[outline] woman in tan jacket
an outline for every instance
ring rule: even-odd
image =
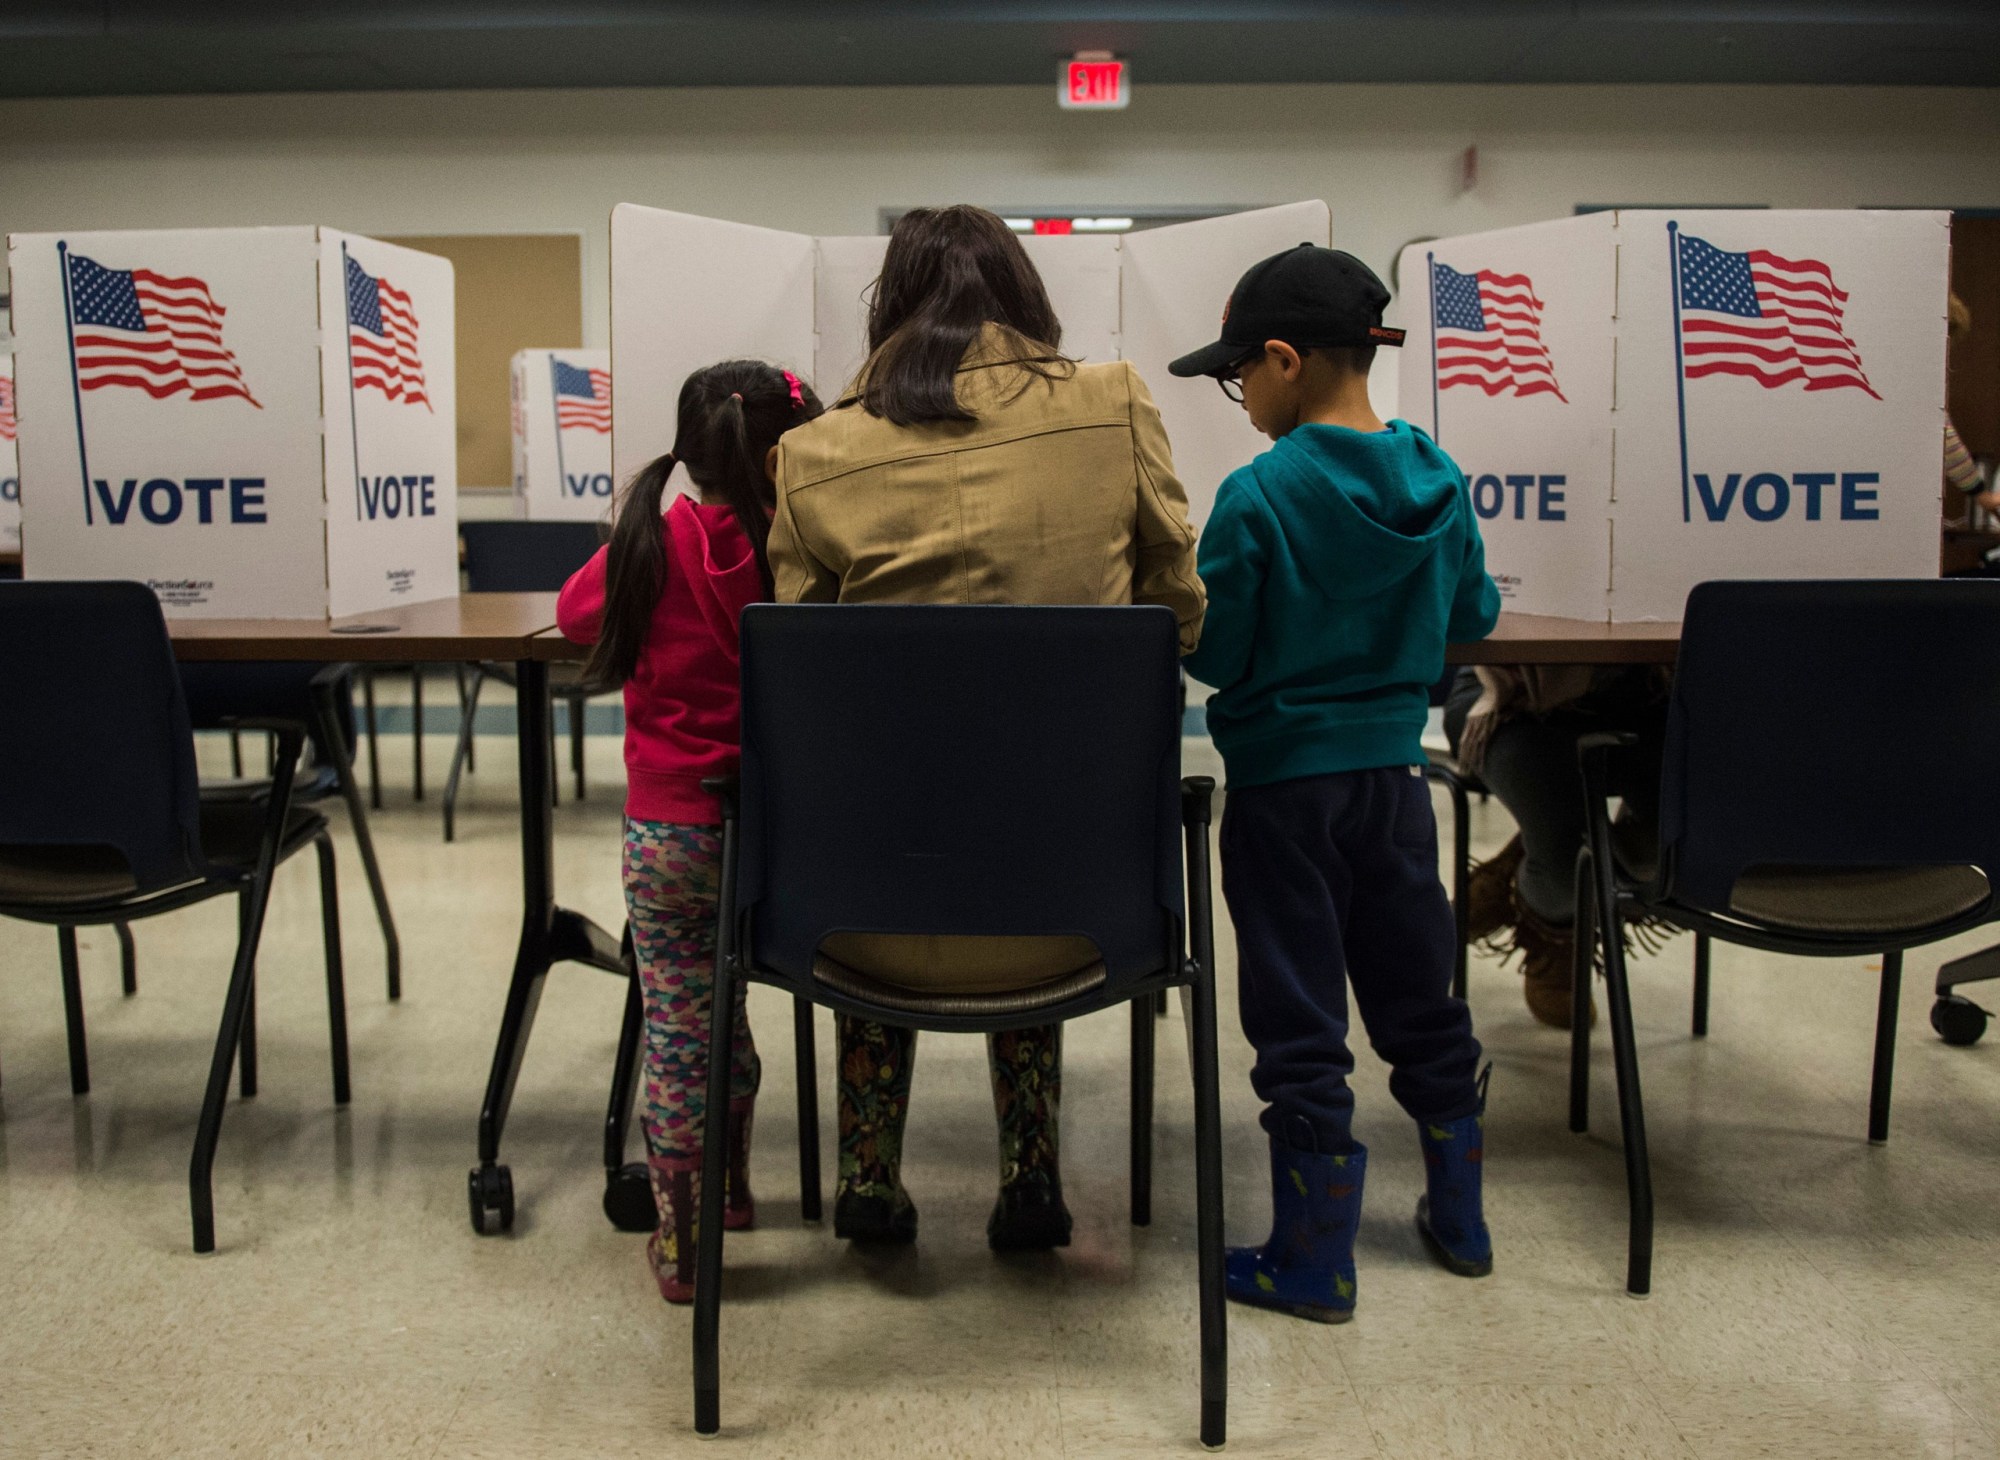
[[[893,231],[869,311],[869,357],[850,393],[820,419],[785,434],[777,451],[777,506],[769,546],[777,601],[1034,604],[1164,604],[1176,612],[1184,654],[1198,642],[1204,607],[1192,529],[1159,414],[1130,364],[1080,365],[1060,355],[1061,329],[1040,278],[1019,241],[992,212],[963,206],[907,213]],[[914,1032],[839,1018],[840,1177],[835,1209],[836,1234],[858,1240],[906,1242],[915,1238],[916,1210],[900,1180],[901,1141],[914,1058]],[[1060,1025],[995,1035],[988,1043],[1001,1143],[1001,1192],[987,1230],[994,1250],[1041,1250],[1070,1240],[1057,1163]],[[824,955],[882,980],[931,991],[1017,988],[1072,972],[1098,959],[1087,939],[954,938],[846,934],[827,939]]]

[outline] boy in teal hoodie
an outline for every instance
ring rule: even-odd
[[[1216,687],[1207,722],[1228,771],[1221,844],[1224,892],[1238,934],[1240,1017],[1258,1056],[1252,1076],[1272,1149],[1274,1228],[1263,1247],[1230,1249],[1226,1273],[1231,1298],[1322,1322],[1346,1322],[1355,1306],[1353,1247],[1368,1153],[1352,1136],[1347,984],[1376,1050],[1392,1067],[1390,1091],[1416,1123],[1428,1179],[1415,1224],[1440,1263],[1465,1277],[1491,1272],[1491,1246],[1480,1203],[1484,1083],[1467,1005],[1451,995],[1455,924],[1437,873],[1436,833],[1420,741],[1447,642],[1485,637],[1499,609],[1462,473],[1427,437],[1401,420],[1383,424],[1370,407],[1366,381],[1376,346],[1403,340],[1380,322],[1388,291],[1352,255],[1304,244],[1253,266],[1230,296],[1220,341],[1171,364],[1175,376],[1213,376],[1276,446],[1224,480],[1199,545],[1199,568],[1210,600],[1200,647],[1183,661],[1189,675]]]

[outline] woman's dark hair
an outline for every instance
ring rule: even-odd
[[[800,378],[759,360],[730,360],[696,371],[686,379],[679,394],[675,446],[637,473],[624,492],[608,548],[605,610],[599,636],[584,667],[587,678],[600,685],[622,684],[633,675],[669,570],[661,523],[666,485],[677,464],[684,467],[706,501],[727,504],[752,545],[767,598],[773,589],[766,544],[776,496],[765,470],[765,457],[785,431],[822,414],[821,402]]]
[[[1011,334],[1021,368],[1041,378],[1065,377],[1074,366],[1060,355],[1061,328],[1042,281],[1020,241],[1000,217],[980,207],[959,206],[913,209],[895,224],[869,306],[868,331],[870,357],[856,398],[870,414],[900,425],[976,419],[957,399],[957,374],[967,350],[989,322]]]

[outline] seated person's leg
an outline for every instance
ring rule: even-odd
[[[837,1087],[839,1172],[835,1206],[835,1236],[851,1240],[902,1243],[914,1240],[918,1212],[900,1181],[900,1163],[913,1069],[916,1033],[905,1028],[877,1024],[843,1014],[835,1016],[838,1035]]]
[[[997,1251],[1041,1250],[1070,1244],[1071,1218],[1063,1202],[1058,1157],[1062,1025],[1056,1024],[994,1034],[988,1038],[989,1064],[1000,1139],[1001,1191],[988,1225],[989,1244]]]
[[[997,1250],[1043,1250],[1068,1243],[1072,1222],[1062,1200],[1056,1150],[1060,1080],[1060,1025],[1005,1032],[989,1039],[989,1059],[1000,1132],[1002,1190],[988,1226],[989,1243]],[[883,983],[931,995],[1002,992],[1032,987],[1089,968],[1100,960],[1094,944],[1081,937],[948,936],[839,933],[824,939],[823,952],[835,962]],[[846,1232],[881,1240],[909,1240],[915,1229],[914,1208],[894,1172],[868,1171],[857,1161],[855,1195],[846,1199]],[[852,1038],[873,1048],[900,1032],[846,1020],[842,1048],[843,1193],[849,1192],[847,1135],[851,1124],[857,1144],[881,1140],[862,1128],[894,1125],[893,1148],[899,1159],[903,1109],[886,1091],[867,1097],[881,1113],[870,1118],[848,1101],[849,1026],[881,1032]],[[883,1201],[887,1229],[863,1231],[863,1199]],[[844,1231],[840,1204],[836,1202],[836,1231]],[[901,1098],[907,1099],[908,1074],[905,1060]],[[858,1056],[852,1068],[857,1076],[863,1071]],[[893,1050],[883,1068],[897,1064]]]

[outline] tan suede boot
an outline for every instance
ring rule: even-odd
[[[1566,1030],[1573,1026],[1574,929],[1551,926],[1516,901],[1513,945],[1523,954],[1524,1000],[1534,1019],[1549,1027]],[[1589,1005],[1592,1028],[1597,1020],[1594,997]]]
[[[1517,834],[1493,857],[1472,867],[1467,887],[1467,939],[1474,944],[1490,938],[1514,922],[1514,884],[1523,856],[1522,839]]]

